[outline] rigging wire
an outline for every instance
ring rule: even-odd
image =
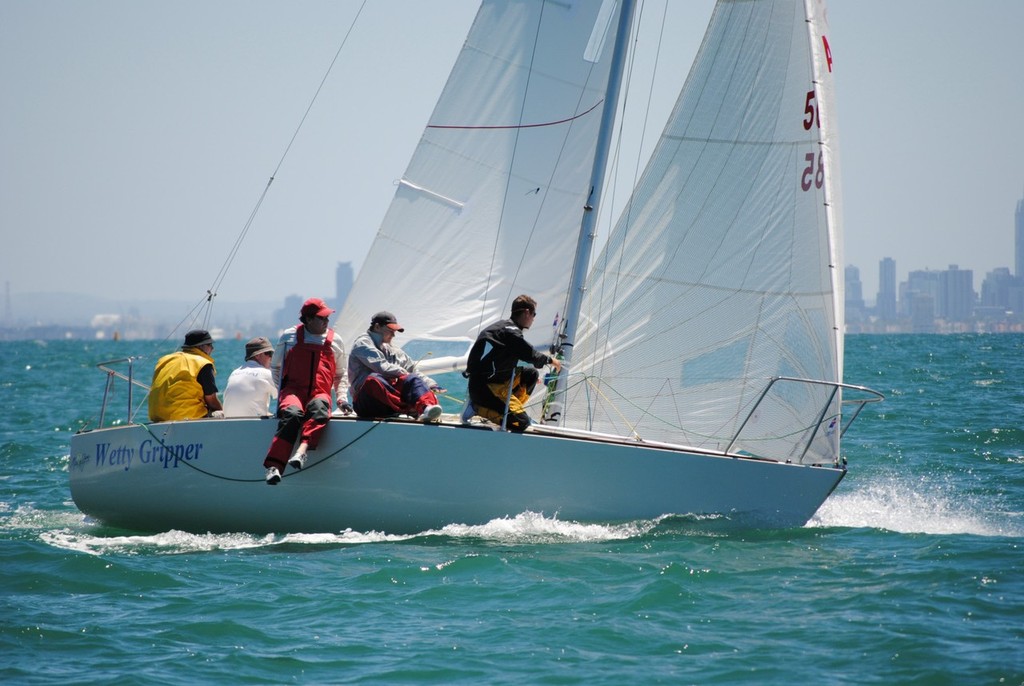
[[[513,152],[509,162],[504,191],[499,212],[497,226],[492,247],[491,260],[484,289],[484,294],[489,294],[494,273],[494,267],[497,260],[502,226],[509,195],[519,138],[522,126],[516,126],[515,131],[515,138],[511,147]],[[524,121],[524,114],[530,88],[530,84],[533,72],[532,66],[535,59],[540,32],[544,21],[545,6],[542,4],[537,22],[530,59],[530,68],[526,70],[527,77],[522,99],[517,123],[521,125]],[[483,319],[486,308],[486,297],[481,300],[477,327],[480,331],[485,324]],[[501,309],[503,313],[509,305],[508,298],[512,297],[509,292]]]
[[[339,455],[344,451],[358,442],[388,420],[375,420],[369,428],[333,452],[311,462],[303,468],[304,471],[318,466]],[[186,466],[206,476],[225,481],[245,483],[257,483],[265,481],[262,477],[256,478],[245,478],[231,477],[211,472],[197,466],[190,461],[180,460],[175,463]],[[163,439],[153,432],[150,424],[140,424],[145,430],[163,450],[170,454],[174,453],[174,449],[166,445],[165,440],[169,432],[165,430]],[[281,477],[286,479],[297,474],[293,472]],[[272,418],[260,418],[261,421]]]
[[[602,99],[586,108],[584,102],[587,90],[581,87],[574,111],[574,115],[559,120],[539,123],[525,123],[524,114],[528,102],[533,63],[536,58],[536,51],[540,41],[540,34],[544,21],[544,5],[538,20],[530,60],[530,67],[527,71],[527,82],[524,88],[518,122],[513,126],[484,126],[472,128],[505,129],[516,129],[515,140],[512,146],[513,153],[509,163],[498,221],[498,228],[492,246],[491,262],[484,293],[490,293],[491,278],[494,273],[494,265],[497,260],[506,207],[509,201],[520,132],[525,129],[567,124],[555,162],[552,166],[550,175],[543,187],[528,191],[542,196],[525,242],[526,247],[521,254],[511,277],[510,286],[517,282],[520,273],[529,256],[529,247],[536,232],[548,194],[553,186],[553,179],[556,174],[575,121],[591,113],[604,103]],[[485,323],[483,319],[486,307],[486,300],[482,300],[478,320],[478,329],[482,329]],[[510,289],[501,311],[506,312],[513,294]],[[593,73],[595,67],[591,67],[587,77],[588,82]]]
[[[204,297],[207,303],[207,307],[204,322],[207,326],[212,314],[213,301],[217,294],[218,289],[226,277],[227,273],[252,225],[268,192],[305,123],[351,34],[366,4],[366,0],[363,1],[352,20],[337,50],[279,160],[249,215],[212,284]]]
[[[248,233],[271,186],[282,166],[317,100],[355,27],[357,21],[366,5],[366,0],[363,1],[352,20],[342,40],[272,173],[234,242],[225,260],[212,283],[203,296],[192,306],[191,310],[168,331],[164,338],[154,345],[153,352],[166,348],[168,342],[180,331],[196,328],[201,319],[201,328],[209,329],[212,318],[214,302],[218,289],[226,277],[227,273]],[[147,393],[140,402],[146,402]],[[145,355],[137,358],[144,359]]]
[[[660,63],[669,3],[666,1],[663,6],[657,45],[654,52],[654,65],[651,73],[643,119],[630,188],[635,189],[640,175],[643,156],[643,148],[650,121],[650,114],[658,68]],[[637,30],[624,91],[622,110],[624,117],[636,64],[639,39],[639,28],[642,24],[646,3],[641,1],[638,13]],[[624,122],[619,128],[613,172],[610,177],[612,199],[614,199],[617,182],[617,175],[614,171],[619,163],[619,155],[622,149],[622,139],[625,126]],[[631,191],[620,217],[625,226],[629,226],[634,195]],[[613,203],[609,202],[607,206],[609,234],[616,226]],[[610,311],[614,312],[618,294],[618,278],[612,284]],[[603,321],[603,293],[595,299],[601,310],[591,320],[596,322]],[[612,322],[610,317],[602,327],[604,340],[609,338]],[[597,329],[594,333],[595,339],[595,351],[601,349],[602,331]],[[603,378],[604,358],[593,375],[598,379]],[[621,263],[624,255],[621,249],[618,254],[618,262],[620,267],[615,270],[617,274],[622,274]],[[602,250],[607,274],[607,261],[612,257],[607,250]],[[602,290],[606,284],[602,279]]]

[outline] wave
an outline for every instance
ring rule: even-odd
[[[577,542],[599,542],[629,539],[644,535],[656,527],[659,520],[640,521],[617,524],[585,524],[532,512],[525,512],[513,517],[498,518],[481,525],[450,524],[440,529],[409,535],[393,535],[380,532],[360,532],[349,530],[336,533],[254,535],[246,533],[194,534],[175,530],[152,534],[105,535],[100,525],[68,526],[43,531],[39,537],[48,544],[60,548],[93,555],[120,554],[176,554],[284,546],[313,547],[400,542],[429,539],[471,540],[499,544],[535,544]],[[22,521],[32,518],[27,512]]]
[[[1024,534],[1024,512],[1001,512],[983,497],[966,495],[962,489],[955,491],[942,482],[886,476],[865,484],[848,493],[834,493],[823,505],[809,523],[808,527],[876,528],[901,533],[914,533],[938,535],[955,534],[1020,537]]]
[[[715,535],[720,526],[729,524],[691,516],[665,515],[655,519],[616,523],[583,523],[534,512],[524,512],[512,517],[497,518],[481,525],[450,524],[439,529],[403,535],[347,530],[339,532],[258,535],[243,532],[197,534],[174,530],[160,533],[119,533],[71,510],[47,511],[24,505],[9,513],[3,528],[8,530],[37,531],[40,539],[53,547],[94,555],[154,555],[285,547],[303,549],[384,543],[421,542],[470,542],[501,545],[532,545],[578,543],[596,543],[641,538],[650,534]],[[901,478],[889,475],[857,486],[852,492],[833,494],[804,528],[870,528],[908,534],[1000,536],[1021,537],[1024,533],[1024,512],[1001,512],[980,496],[968,497],[936,480]]]

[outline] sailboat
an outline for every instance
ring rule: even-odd
[[[842,246],[834,90],[825,4],[818,0],[719,0],[689,75],[652,155],[599,253],[594,255],[599,213],[635,16],[632,0],[593,2],[484,0],[335,327],[350,342],[375,310],[396,310],[410,338],[402,347],[436,371],[458,370],[479,329],[504,316],[516,295],[527,292],[539,302],[537,322],[551,322],[550,331],[529,331],[531,341],[564,357],[563,371],[538,398],[537,422],[521,435],[449,414],[436,426],[403,419],[367,420],[335,416],[305,468],[267,489],[260,466],[277,421],[256,418],[150,423],[132,421],[80,432],[71,439],[71,494],[81,511],[105,524],[143,530],[287,532],[373,531],[414,534],[454,523],[477,524],[530,511],[579,522],[621,522],[674,516],[713,520],[740,527],[803,526],[846,476],[839,439],[866,403],[882,399],[874,390],[843,383]],[[110,383],[133,378],[105,367]]]

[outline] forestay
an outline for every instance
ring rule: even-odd
[[[711,448],[725,449],[772,376],[785,376],[830,381],[842,381],[842,283],[836,267],[842,264],[832,77],[823,2],[801,0],[719,2],[687,82],[631,201],[592,270],[582,312],[566,422],[569,426]],[[829,403],[832,387],[788,382],[778,384],[747,424],[735,449],[792,461],[832,463],[838,456],[838,395]],[[813,447],[803,454],[813,434]]]

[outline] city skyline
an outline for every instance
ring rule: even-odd
[[[0,2],[0,75],[11,103],[0,131],[0,224],[6,232],[0,275],[15,294],[70,291],[112,298],[199,299],[211,286],[227,256],[236,255],[228,278],[218,287],[219,297],[230,303],[257,297],[280,301],[290,293],[329,293],[336,260],[349,260],[358,269],[475,14],[475,2],[460,0],[437,5],[409,0],[367,5],[355,23],[356,6],[317,0],[295,6],[260,0],[233,2],[121,3],[99,0],[90,4]],[[981,274],[1003,265],[1013,234],[1007,232],[1024,184],[1018,161],[1024,151],[1024,127],[999,127],[999,155],[992,156],[978,138],[979,108],[998,92],[1000,111],[1024,111],[1024,89],[1011,88],[1024,55],[1017,28],[1024,24],[1024,3],[1008,0],[973,3],[867,0],[829,3],[830,39],[836,73],[846,250],[841,262],[861,266],[868,298],[875,299],[877,260],[891,255],[899,266],[940,269],[953,262]],[[640,135],[644,151],[652,147],[699,45],[714,2],[656,2],[644,11],[645,18],[667,16],[667,32],[640,34],[637,48],[663,47],[654,84],[633,82],[628,101],[649,125]],[[302,234],[317,236],[317,249],[305,255],[302,273],[281,279],[280,255]],[[645,158],[622,153],[622,178],[610,209],[623,208],[625,190]],[[299,132],[297,127],[322,81],[324,87]],[[251,224],[246,223],[265,189],[267,194]],[[324,81],[326,69],[337,54],[339,67]],[[235,255],[231,248],[244,228],[247,236]]]
[[[898,261],[890,256],[879,257],[875,283],[877,286],[873,292],[863,288],[863,283],[870,283],[864,278],[867,272],[863,266],[847,261],[846,270],[852,267],[860,270],[860,289],[865,303],[870,307],[878,307],[878,302],[886,291],[886,283],[892,288],[909,280],[912,273],[920,271],[937,273],[955,268],[971,272],[979,278],[979,284],[991,275],[995,275],[1002,269],[1008,270],[1010,276],[1024,280],[1024,190],[1017,204],[1013,215],[1012,230],[1007,232],[1012,238],[1012,254],[1009,259],[1009,264],[994,265],[982,271],[963,265],[956,261],[950,261],[943,268],[933,267],[927,265],[914,268],[904,267],[903,272],[899,271]],[[884,303],[882,308],[889,307],[890,303]],[[845,298],[850,302],[850,293]],[[980,289],[975,291],[980,297]],[[898,278],[900,274],[904,275],[903,279]],[[892,295],[895,291],[887,293]]]
[[[1024,332],[1024,278],[1014,275],[1008,267],[998,267],[984,274],[976,291],[973,270],[960,268],[955,263],[942,270],[910,270],[905,281],[896,282],[896,261],[887,257],[879,261],[878,269],[880,288],[874,303],[864,297],[860,269],[854,265],[847,265],[844,270],[845,325],[847,333],[895,333]],[[1016,257],[1024,250],[1024,242],[1017,242]]]
[[[981,272],[952,261],[943,268],[904,266],[901,271],[897,260],[888,256],[881,257],[877,264],[877,288],[873,293],[865,287],[872,270],[848,262],[844,268],[847,325],[856,325],[869,316],[882,322],[891,322],[911,316],[910,307],[900,292],[906,288],[912,291],[914,274],[937,278],[950,271],[960,272],[972,301],[970,316],[958,317],[964,320],[971,318],[974,306],[991,309],[995,298],[1002,298],[995,310],[1016,296],[1001,292],[1024,284],[1024,232],[1024,193],[1016,205],[1014,216],[1012,268],[1003,264]],[[68,316],[66,308],[61,315],[57,303],[73,308],[73,303],[65,302],[67,296],[78,295],[59,292],[12,294],[10,281],[5,283],[5,308],[0,326],[10,329],[56,325],[74,327],[81,333],[91,326],[99,330],[116,330],[126,321],[145,321],[140,315],[140,299],[121,301],[106,310]],[[243,330],[268,325],[279,328],[290,325],[290,313],[306,295],[290,293],[279,301],[280,308],[265,301],[239,306],[239,301],[223,300],[217,301],[230,312],[235,330]],[[318,294],[336,303],[335,308],[340,309],[355,277],[352,262],[337,262],[334,272],[334,294]],[[162,333],[168,320],[177,319],[177,313],[167,314],[167,302],[158,304],[162,313],[146,323],[147,330]],[[29,319],[14,302],[22,299],[32,302]],[[933,312],[929,315],[918,313],[918,320],[932,320],[938,316]],[[1024,301],[1011,308],[1019,314],[1024,312]],[[992,277],[1004,283],[993,283],[985,294],[986,283]],[[56,316],[46,317],[46,312],[57,312]],[[185,309],[182,303],[170,306]]]

